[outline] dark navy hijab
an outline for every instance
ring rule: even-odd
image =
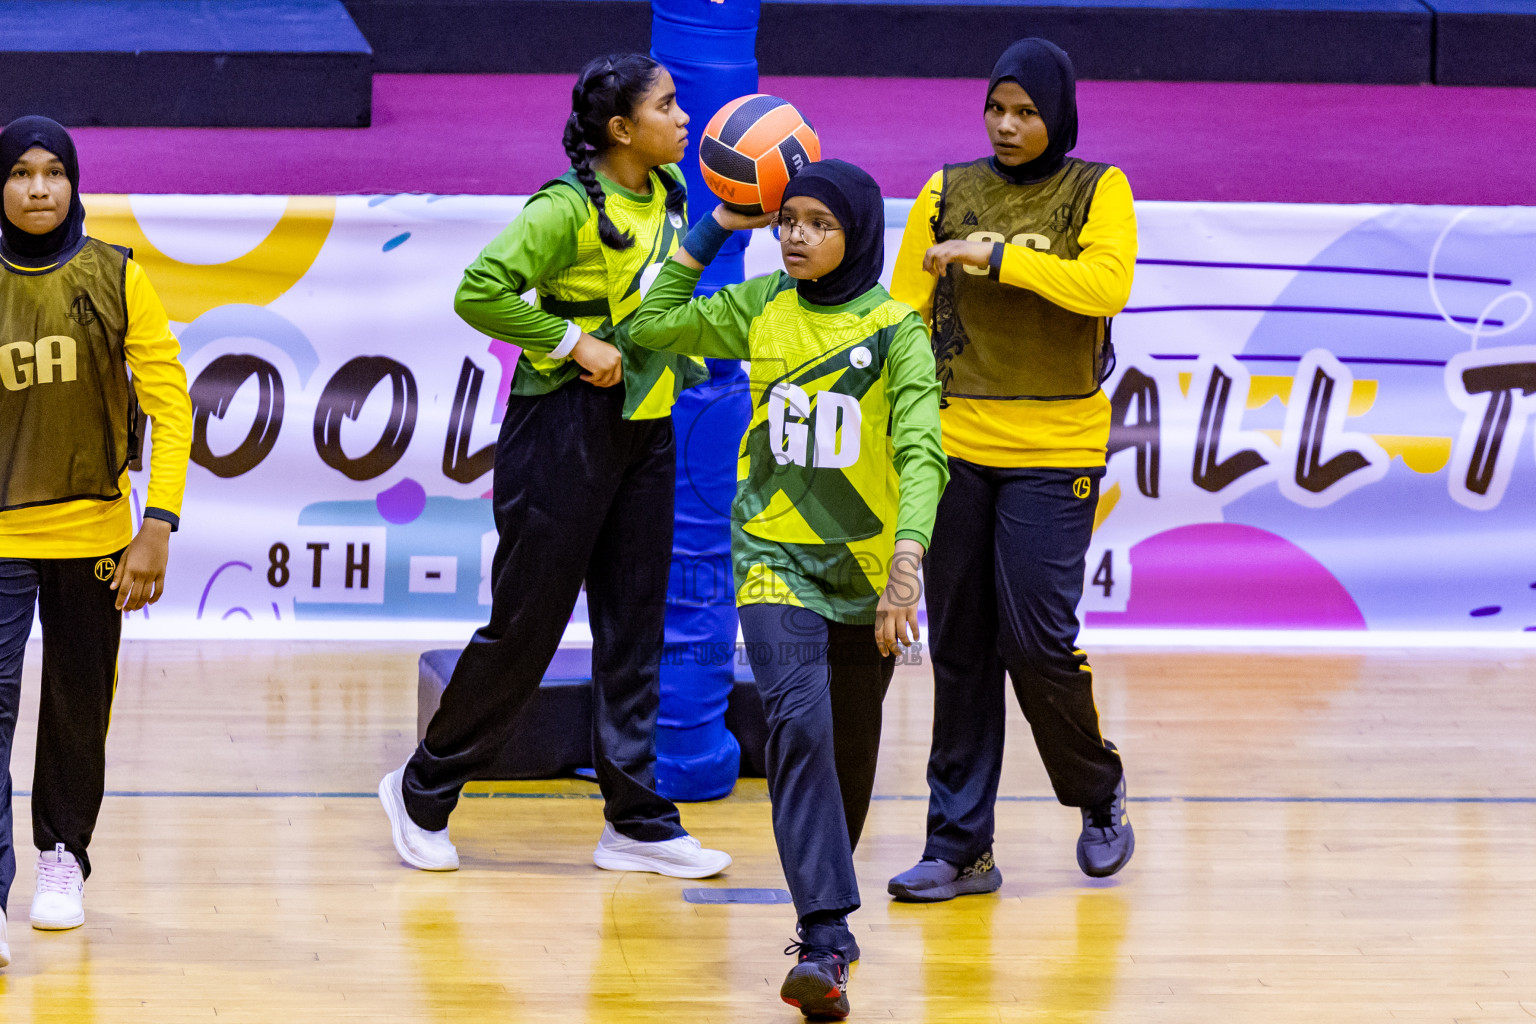
[[[1038,109],[1047,129],[1048,146],[1038,158],[1016,167],[1008,167],[992,157],[991,166],[1003,177],[1017,184],[1028,184],[1042,181],[1058,171],[1077,142],[1078,120],[1075,93],[1075,73],[1068,55],[1054,44],[1044,39],[1032,37],[1016,41],[1001,55],[992,72],[987,89],[987,98],[1001,81],[1012,80],[1025,90]]]
[[[870,175],[855,165],[837,159],[827,159],[813,163],[794,177],[785,189],[784,200],[799,196],[816,199],[826,206],[842,227],[844,234],[845,250],[841,264],[820,279],[797,281],[798,294],[807,302],[821,306],[836,306],[852,301],[877,285],[884,266],[884,207],[880,187]]]
[[[85,210],[80,198],[78,159],[74,144],[67,130],[55,121],[41,116],[24,116],[13,121],[0,132],[0,172],[7,176],[21,156],[33,147],[39,147],[55,155],[63,165],[71,187],[70,206],[64,219],[56,228],[43,235],[32,234],[11,222],[0,209],[0,253],[11,263],[34,268],[44,267],[72,257],[83,243]]]

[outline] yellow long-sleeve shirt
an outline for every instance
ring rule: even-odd
[[[192,414],[185,371],[179,360],[179,342],[170,328],[167,313],[140,265],[129,259],[124,283],[129,325],[123,346],[140,405],[152,421],[153,444],[150,456],[150,481],[144,507],[160,509],[179,517],[184,494],[192,431]],[[33,558],[73,558],[102,556],[126,547],[134,534],[129,475],[125,470],[119,481],[120,498],[110,501],[78,500],[0,512],[0,557]]]
[[[980,465],[999,467],[1092,467],[1104,464],[1110,421],[1109,397],[1100,392],[1086,398],[1066,401],[996,401],[950,398],[941,413],[944,447],[947,455]],[[1129,299],[1137,248],[1137,233],[1132,191],[1122,170],[1111,167],[1100,178],[1079,240],[1083,250],[1075,261],[1014,244],[1005,245],[999,277],[1003,284],[1030,290],[1068,310],[1088,316],[1115,316]],[[930,324],[936,278],[923,270],[923,255],[934,243],[933,222],[943,186],[943,171],[934,174],[922,189],[909,215],[893,273],[891,296],[917,309]]]

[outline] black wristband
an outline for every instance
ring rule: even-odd
[[[171,532],[176,532],[179,528],[179,516],[166,510],[156,507],[147,507],[143,513],[143,519],[147,520],[152,519],[160,520],[170,524]]]
[[[683,246],[695,260],[707,267],[734,233],[719,224],[711,213],[700,220],[692,229],[683,242]]]
[[[995,280],[1000,279],[1001,268],[1005,250],[1005,246],[1003,242],[997,242],[993,244],[989,260],[990,276]]]

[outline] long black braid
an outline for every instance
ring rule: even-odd
[[[660,64],[645,54],[613,54],[594,59],[582,70],[572,91],[572,110],[565,127],[563,143],[575,174],[597,212],[599,233],[602,243],[616,250],[629,249],[634,243],[633,237],[617,228],[606,212],[606,197],[591,165],[591,158],[611,147],[607,126],[614,116],[631,118],[638,103],[651,88],[662,69]],[[686,188],[682,180],[667,172],[659,172],[666,188],[665,204],[668,212],[683,218],[686,206]]]

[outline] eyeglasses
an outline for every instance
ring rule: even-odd
[[[816,221],[798,221],[779,214],[771,223],[773,238],[778,239],[785,237],[792,238],[797,231],[804,243],[813,247],[818,246],[824,242],[828,232],[843,230],[838,227],[828,226]]]

